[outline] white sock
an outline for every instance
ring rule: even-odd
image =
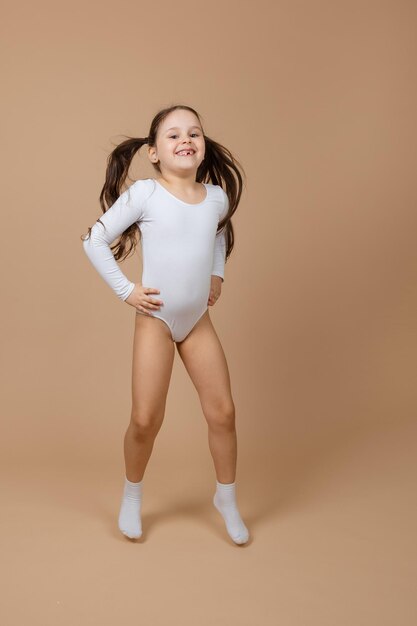
[[[236,502],[236,482],[225,484],[221,483],[216,480],[216,492],[213,498],[213,502],[218,511],[221,513],[225,522],[227,531],[229,535],[235,543],[240,544],[246,543],[249,537],[249,532],[240,516]]]
[[[128,480],[125,475],[125,481],[122,501],[118,520],[119,528],[123,534],[130,538],[138,538],[142,535],[141,516],[142,481],[135,483]]]

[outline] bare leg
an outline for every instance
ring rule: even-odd
[[[157,318],[137,313],[135,317],[135,327],[133,351],[132,382],[132,409],[130,422],[124,438],[124,450],[126,473],[122,500],[119,514],[118,525],[122,533],[131,539],[138,538],[142,535],[141,510],[142,490],[142,479],[153,448],[155,438],[162,424],[175,351],[169,329],[163,321]]]
[[[133,349],[132,376],[132,409],[130,423],[127,429],[124,440],[124,449],[126,476],[131,482],[138,482],[142,480],[145,470],[153,449],[154,441],[163,421],[167,396],[175,352],[174,344],[168,326],[161,319],[137,313],[135,317],[135,327]]]
[[[235,421],[235,409],[231,393],[230,377],[224,352],[207,311],[184,341],[176,344],[181,358],[198,392],[203,412],[208,424],[208,439],[210,451],[212,456],[218,481],[224,483],[235,482],[237,457],[237,439]]]
[[[226,359],[219,339],[212,325],[208,310],[206,312],[183,342],[177,344],[177,349],[198,392],[204,415],[208,424],[208,438],[217,476],[217,485],[213,503],[224,519],[229,536],[239,545],[248,542],[249,532],[240,515],[236,501],[235,482],[237,454],[237,439],[235,423],[235,409],[231,393],[230,380]]]

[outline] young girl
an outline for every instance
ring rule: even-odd
[[[129,138],[117,146],[109,156],[105,182],[100,195],[100,204],[104,214],[82,237],[84,250],[92,264],[118,297],[136,309],[133,354],[131,419],[124,438],[125,473],[123,493],[118,522],[120,531],[130,539],[142,536],[141,511],[143,476],[153,448],[155,438],[162,424],[175,351],[175,345],[197,391],[208,426],[209,447],[214,463],[217,480],[213,503],[223,518],[228,534],[236,544],[245,544],[249,538],[249,533],[240,515],[236,500],[236,476],[237,443],[234,406],[227,363],[222,347],[211,321],[208,308],[218,301],[224,279],[224,266],[235,244],[231,218],[238,206],[242,191],[242,178],[236,160],[226,148],[204,134],[199,114],[190,106],[176,105],[159,111],[152,121],[148,137],[141,139]],[[146,143],[148,156],[157,174],[157,178],[139,179],[122,192],[131,162],[136,152]],[[123,274],[117,262],[127,257],[137,244],[136,235],[141,239],[143,265],[142,282],[134,284]],[[119,236],[117,245],[109,246]]]

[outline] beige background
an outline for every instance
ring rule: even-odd
[[[1,523],[2,553],[0,620],[6,626],[110,625],[253,626],[410,626],[416,623],[415,475],[417,310],[415,61],[416,5],[412,2],[263,2],[40,2],[3,5],[2,218],[2,354]],[[200,111],[207,134],[225,144],[243,163],[247,177],[242,201],[235,216],[236,248],[228,264],[221,299],[210,311],[228,359],[237,414],[238,446],[237,492],[240,509],[253,537],[245,547],[232,544],[211,501],[216,480],[207,442],[207,428],[196,393],[177,354],[164,421],[145,475],[141,541],[131,543],[116,529],[124,469],[122,443],[130,412],[130,383],[134,309],[119,300],[90,265],[78,237],[100,216],[99,198],[108,152],[127,135],[146,135],[153,115],[161,108],[180,101]],[[132,168],[132,178],[145,178],[153,173],[142,152]],[[121,266],[130,279],[140,279],[140,257],[138,253]]]

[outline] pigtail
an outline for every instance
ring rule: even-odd
[[[148,142],[148,138],[132,138],[130,137],[119,144],[108,156],[104,185],[100,193],[99,200],[103,214],[111,207],[123,192],[123,186],[127,177],[131,163],[136,153],[142,146]],[[140,234],[137,224],[133,224],[123,232],[117,243],[110,247],[114,255],[116,261],[123,260],[135,250]],[[80,237],[84,240],[90,237],[92,227],[89,227],[87,234]],[[105,229],[105,226],[100,219],[96,220],[101,223]]]
[[[234,232],[231,219],[237,208],[241,198],[243,185],[241,172],[243,168],[239,162],[226,147],[207,136],[203,133],[205,141],[205,156],[196,173],[196,181],[210,183],[221,186],[228,198],[229,204],[228,211],[219,224],[217,231],[224,230],[226,243],[226,261],[234,248]],[[108,157],[105,182],[99,197],[103,214],[115,202],[122,192],[122,187],[126,180],[131,163],[136,152],[146,143],[150,146],[155,146],[158,128],[162,121],[173,111],[177,109],[184,109],[192,112],[201,123],[200,115],[193,108],[186,105],[178,104],[161,110],[155,115],[151,123],[148,137],[139,139],[129,137],[115,148]],[[137,224],[133,224],[120,235],[118,243],[111,247],[115,260],[123,260],[135,249],[140,231]],[[152,163],[155,171],[161,173],[159,161]],[[91,230],[90,226],[87,235],[80,236],[83,239],[89,238]]]
[[[229,257],[234,247],[234,231],[231,219],[237,208],[242,194],[243,180],[240,170],[244,170],[239,162],[226,147],[212,139],[204,135],[205,143],[205,156],[197,172],[197,178],[198,182],[210,180],[213,184],[221,186],[227,195],[229,202],[229,208],[227,213],[218,225],[218,232],[223,229],[225,233],[226,245],[226,261]]]

